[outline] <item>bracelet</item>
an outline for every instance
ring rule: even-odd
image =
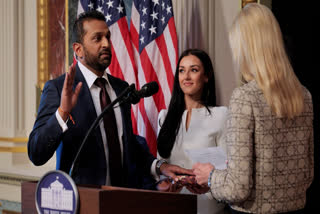
[[[70,119],[75,126],[75,120],[74,122],[73,118],[69,112],[66,112],[62,110],[60,106],[59,106],[58,110],[62,112],[63,113],[67,114]]]
[[[164,159],[160,159],[162,160],[158,160],[156,164],[156,173],[159,175],[161,175],[160,167],[163,166],[161,165],[166,163],[168,162]]]
[[[214,171],[214,169],[212,169],[209,175],[208,179],[208,183],[207,184],[210,189],[211,187],[211,183],[212,175]]]

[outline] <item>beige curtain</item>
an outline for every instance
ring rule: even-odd
[[[187,48],[199,48],[205,50],[210,56],[214,64],[215,69],[217,104],[220,105],[228,105],[232,91],[236,86],[236,76],[233,71],[230,48],[228,42],[228,30],[230,27],[234,18],[240,9],[240,0],[172,0],[173,6],[177,33],[179,46],[179,55]]]
[[[173,0],[173,5],[175,17],[176,28],[179,40],[179,53],[188,48],[199,48],[203,49],[208,52],[212,56],[214,56],[214,45],[215,23],[214,15],[215,7],[215,1],[211,0]]]

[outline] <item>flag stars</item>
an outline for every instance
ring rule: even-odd
[[[124,9],[119,3],[119,6],[117,7],[119,14],[122,13],[123,13],[123,9]]]
[[[113,1],[109,0],[106,4],[108,5],[108,9],[111,7],[113,7]]]
[[[161,19],[163,26],[165,23],[165,17],[163,15]]]
[[[142,30],[145,29],[146,22],[142,21],[141,26]]]
[[[143,15],[147,15],[147,8],[145,7],[142,9]]]
[[[158,16],[157,18],[158,12],[157,14],[154,10],[153,13],[149,15],[151,16],[153,21],[156,19],[158,19]]]
[[[92,2],[91,1],[88,5],[88,9],[89,7],[92,11],[94,6]]]
[[[162,2],[162,7],[163,11],[165,8],[165,4],[166,3]]]
[[[103,8],[100,6],[97,7],[99,8],[95,9],[101,13],[103,13]]]
[[[168,15],[170,13],[171,15],[171,8],[173,7],[169,7],[169,4],[167,8],[166,9]]]
[[[153,4],[154,2],[154,7],[157,5],[159,5],[159,0],[152,0]]]
[[[140,41],[141,44],[144,44],[144,38],[145,37],[141,36]]]
[[[149,30],[152,36],[153,33],[156,34],[156,26],[155,28],[152,24],[151,27],[150,26]]]
[[[107,15],[105,17],[107,22],[112,20],[111,19],[112,14],[107,13]]]

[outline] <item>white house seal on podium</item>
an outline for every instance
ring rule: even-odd
[[[66,173],[62,171],[58,170],[53,170],[55,171],[50,171],[43,176],[39,181],[37,185],[36,192],[36,206],[38,213],[43,214],[76,214],[78,210],[78,204],[79,198],[77,188],[74,182],[70,176]]]

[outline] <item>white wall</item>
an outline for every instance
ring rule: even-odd
[[[23,138],[27,138],[34,124],[36,112],[36,95],[37,73],[37,0],[0,0],[0,25],[2,29],[0,33],[0,100],[0,169],[11,168],[15,172],[15,167],[26,165],[33,168],[25,152],[1,152],[1,148],[20,147],[27,146],[26,142],[18,143],[11,139]],[[55,168],[55,158],[43,167]],[[33,167],[36,171],[41,168]],[[9,140],[2,140],[7,138]]]
[[[32,128],[35,116],[35,87],[37,80],[37,21],[36,0],[21,1],[19,0],[0,0],[1,27],[3,25],[0,35],[1,46],[0,53],[0,82],[0,98],[1,102],[0,109],[0,137],[26,137]]]
[[[25,128],[27,136],[32,129],[35,118],[37,106],[36,105],[36,95],[37,73],[37,0],[29,0],[25,1],[24,12],[24,21],[23,23],[25,27],[24,41],[24,51],[23,49],[24,57],[24,65],[25,83],[26,81],[24,94],[25,100]]]
[[[239,0],[215,0],[215,37],[214,39],[215,43],[214,56],[216,63],[215,62],[216,78],[217,103],[223,105],[229,105],[229,100],[231,96],[233,89],[237,86],[236,75],[233,70],[233,66],[231,52],[228,40],[228,32],[232,24],[235,17],[240,9],[240,5]]]

